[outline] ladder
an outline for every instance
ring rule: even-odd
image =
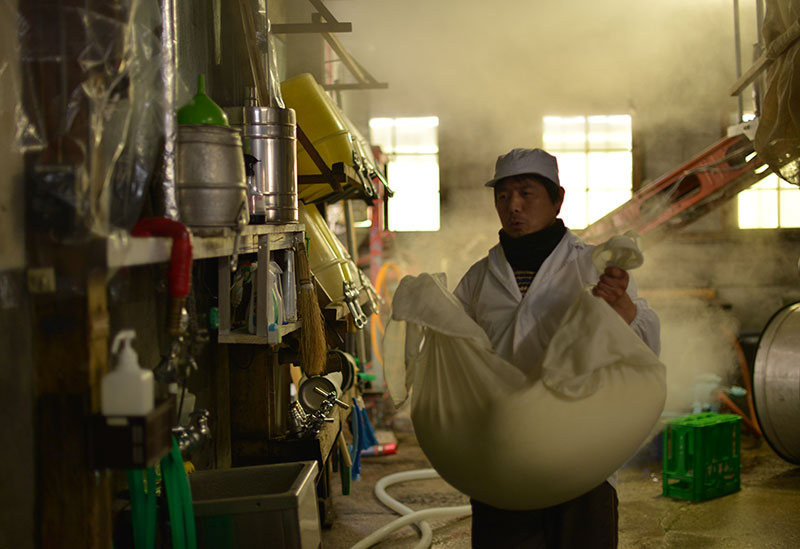
[[[614,235],[631,230],[648,239],[665,236],[697,220],[763,178],[766,167],[755,152],[752,142],[744,134],[722,139],[676,169],[634,193],[630,200],[587,227],[581,234],[582,239],[593,244],[604,242]]]

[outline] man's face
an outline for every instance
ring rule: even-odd
[[[521,175],[503,179],[495,186],[495,204],[503,229],[509,236],[518,237],[538,231],[550,226],[555,220],[563,201],[563,195],[554,205],[543,183],[531,176]]]

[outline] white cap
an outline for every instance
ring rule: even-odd
[[[557,161],[555,157],[540,148],[531,149],[515,148],[508,153],[497,158],[494,177],[484,185],[493,188],[499,180],[507,177],[527,174],[539,176],[553,183],[556,187],[560,186]]]

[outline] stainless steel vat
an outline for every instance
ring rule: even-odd
[[[764,436],[775,452],[788,462],[800,465],[800,303],[796,303],[779,310],[770,320],[762,333],[756,354],[753,375],[753,394],[756,413]]]
[[[247,187],[241,137],[237,130],[229,127],[210,125],[180,125],[178,129],[177,148],[177,194],[180,220],[189,226],[198,227],[240,227],[247,224],[249,218],[247,206]]]
[[[253,166],[255,173],[254,187],[250,191],[250,211],[252,215],[263,216],[266,223],[288,223],[297,222],[298,218],[296,121],[295,110],[272,107],[247,106],[239,108],[225,108],[230,123],[241,130],[245,153],[251,155],[258,160]]]

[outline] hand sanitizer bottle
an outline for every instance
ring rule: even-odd
[[[131,341],[136,335],[134,330],[122,330],[116,336],[112,345],[112,354],[119,351],[116,369],[103,376],[101,388],[101,412],[107,416],[145,416],[154,408],[154,382],[152,370],[140,368],[137,354],[131,345]]]

